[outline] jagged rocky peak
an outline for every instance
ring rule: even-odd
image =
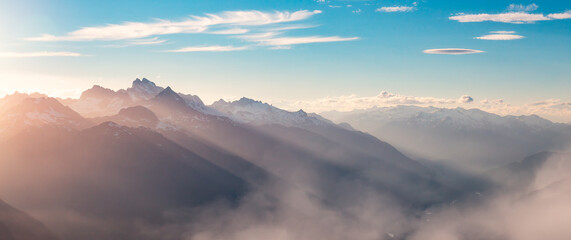
[[[140,85],[150,85],[156,87],[156,84],[155,83],[151,81],[146,78],[142,78],[142,80],[138,78],[136,78],[135,82],[134,80],[132,86],[134,87]]]
[[[155,98],[163,100],[167,100],[181,102],[185,102],[183,98],[181,97],[168,86],[168,87],[164,89],[164,90],[157,94]]]
[[[132,99],[132,100],[136,101],[141,100],[148,100],[154,97],[163,90],[165,89],[163,88],[158,86],[153,82],[145,78],[141,79],[137,78],[132,84],[132,87],[127,89],[126,91]]]
[[[309,116],[308,115],[306,112],[301,109],[295,113],[299,114],[298,115],[305,117]]]

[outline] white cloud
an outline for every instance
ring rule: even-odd
[[[0,52],[0,58],[21,58],[42,57],[72,57],[87,56],[80,53],[70,52],[57,52],[47,51],[44,51],[40,52]]]
[[[376,9],[376,12],[407,12],[414,11],[415,9],[415,7],[405,6],[393,6],[391,7],[383,7]]]
[[[57,36],[46,34],[39,37],[27,38],[27,40],[34,41],[81,41],[104,40],[115,40],[134,39],[160,35],[182,33],[197,33],[204,32],[213,26],[256,26],[298,21],[306,19],[316,14],[322,13],[318,10],[313,11],[303,10],[294,12],[280,11],[272,12],[250,11],[230,11],[219,14],[206,14],[206,16],[192,16],[188,19],[181,21],[160,20],[148,23],[142,22],[128,22],[120,24],[109,24],[105,26],[93,27],[85,27],[62,36]]]
[[[478,53],[482,53],[485,51],[471,49],[451,48],[445,48],[443,49],[428,49],[423,51],[424,53],[431,54],[443,54],[454,55],[469,54]]]
[[[534,14],[523,12],[507,12],[509,13],[491,14],[482,13],[484,14],[460,14],[453,16],[449,17],[450,20],[455,20],[459,22],[481,22],[488,21],[510,23],[532,23],[538,21],[552,20],[542,14]]]
[[[247,49],[247,47],[222,46],[215,45],[213,46],[198,46],[186,47],[179,49],[173,50],[169,50],[166,52],[220,52],[235,51],[239,51]]]
[[[571,19],[571,10],[567,10],[567,11],[562,13],[548,14],[548,17],[554,19]]]
[[[526,12],[527,11],[533,11],[525,9],[533,9],[533,6],[538,7],[534,4],[528,6],[515,5],[514,9],[516,9],[520,6],[523,10],[512,11],[503,13],[493,14],[482,13],[478,14],[468,14],[460,13],[453,16],[449,17],[450,20],[455,20],[459,22],[482,22],[486,21],[499,22],[519,24],[528,23],[533,23],[539,21],[559,20],[564,19],[571,19],[571,10],[568,10],[562,13],[554,13],[546,15],[538,13],[535,14]]]
[[[470,96],[468,95],[465,95],[461,96],[458,100],[459,103],[471,103],[475,100]]]
[[[316,43],[333,42],[351,41],[360,39],[357,37],[348,37],[330,36],[326,37],[320,36],[309,36],[305,37],[279,37],[275,38],[271,37],[267,38],[255,38],[251,40],[257,42],[262,45],[279,46],[286,46],[300,44]]]
[[[292,22],[304,20],[322,12],[318,10],[310,11],[304,10],[294,12],[280,11],[271,12],[251,11],[229,11],[218,14],[205,14],[205,16],[191,16],[187,19],[179,21],[157,20],[153,22],[129,22],[96,27],[87,27],[59,36],[45,34],[39,37],[26,39],[32,41],[105,41],[128,40],[127,44],[114,45],[120,47],[131,45],[146,45],[163,43],[168,40],[159,40],[158,36],[169,34],[188,34],[197,33],[227,35],[235,35],[231,38],[239,38],[249,42],[253,42],[260,46],[266,46],[271,49],[288,49],[297,44],[335,42],[357,40],[359,37],[314,36],[276,37],[283,34],[288,30],[317,27],[314,25],[309,25],[301,23],[296,24]],[[215,46],[200,46],[171,50],[166,52],[214,51],[234,51],[243,50],[247,47]]]
[[[528,5],[516,4],[510,4],[507,9],[509,10],[507,11],[519,11],[517,12],[526,11],[533,11],[537,9],[538,9],[538,5],[537,5],[533,3]]]
[[[512,34],[505,34],[497,33],[495,34],[491,34],[478,37],[475,37],[475,39],[486,40],[515,40],[524,38],[524,36]],[[490,32],[493,33],[495,32]]]

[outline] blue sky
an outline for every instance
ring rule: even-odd
[[[57,96],[76,96],[81,90],[97,84],[115,89],[127,87],[135,77],[146,77],[161,85],[169,85],[178,91],[197,94],[208,103],[221,98],[229,99],[246,96],[293,109],[302,107],[314,111],[330,110],[336,106],[318,105],[325,100],[334,99],[344,110],[398,102],[402,99],[437,99],[421,104],[478,107],[505,114],[540,114],[558,121],[570,122],[571,79],[571,1],[399,1],[105,1],[1,1],[0,18],[0,94],[16,90],[47,92]],[[529,112],[523,110],[539,102],[550,102],[545,109]],[[378,101],[381,90],[399,96],[389,101]],[[470,102],[455,101],[465,94],[475,100]],[[503,103],[500,107],[482,106],[494,101]],[[451,52],[468,54],[430,54]],[[341,102],[351,98],[351,103]],[[372,102],[362,106],[357,103]]]

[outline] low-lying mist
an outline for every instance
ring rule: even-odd
[[[536,173],[534,181],[523,189],[506,189],[484,193],[473,193],[468,197],[425,209],[412,210],[389,197],[365,187],[355,189],[355,185],[338,186],[341,192],[345,191],[350,195],[342,206],[332,206],[328,201],[295,188],[268,186],[265,191],[256,191],[249,194],[236,206],[223,202],[219,202],[185,212],[176,211],[164,213],[172,220],[170,224],[160,228],[139,226],[143,235],[153,238],[196,240],[231,239],[363,239],[455,240],[508,239],[526,240],[547,239],[560,240],[569,239],[571,231],[567,224],[571,221],[571,180],[569,174],[571,170],[571,159],[569,153],[550,157]]]

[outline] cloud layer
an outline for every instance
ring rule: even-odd
[[[557,99],[549,99],[528,104],[519,105],[515,105],[508,103],[501,99],[497,99],[493,100],[485,99],[476,102],[473,96],[467,95],[463,95],[458,98],[447,98],[427,97],[409,96],[392,93],[386,91],[382,91],[377,96],[361,97],[354,95],[331,97],[302,101],[282,101],[274,102],[275,105],[292,111],[302,109],[309,112],[342,111],[349,111],[359,109],[366,109],[376,107],[384,107],[404,105],[429,106],[451,108],[459,107],[478,108],[493,113],[501,115],[530,115],[535,114],[554,121],[561,122],[571,122],[571,102],[567,102]]]
[[[288,109],[302,109],[315,112],[329,111],[331,110],[348,111],[356,109],[365,109],[380,106],[411,105],[419,105],[423,106],[436,105],[452,105],[472,103],[474,101],[472,97],[468,95],[464,95],[458,98],[446,98],[424,97],[409,96],[396,94],[382,90],[378,95],[370,97],[358,97],[355,95],[342,96],[336,97],[329,97],[308,101],[299,101],[286,103],[281,105],[286,105]]]
[[[529,23],[533,23],[539,21],[547,21],[552,20],[567,19],[571,18],[571,11],[567,11],[563,13],[557,13],[545,15],[540,13],[531,13],[523,11],[519,11],[515,12],[509,12],[494,14],[483,13],[477,14],[457,14],[448,18],[451,20],[454,20],[460,22],[483,22],[487,21],[509,23],[518,24]]]

